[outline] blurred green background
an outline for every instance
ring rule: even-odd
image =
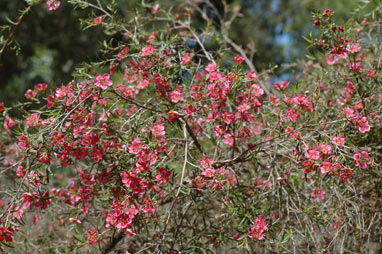
[[[79,18],[86,18],[89,14],[95,16],[101,13],[87,13],[83,10],[73,10],[72,5],[63,0],[60,7],[57,11],[48,12],[44,1],[33,7],[31,12],[26,15],[14,34],[14,41],[3,53],[0,57],[0,100],[9,106],[16,102],[24,100],[24,92],[36,84],[46,82],[52,87],[59,86],[68,82],[72,79],[71,74],[81,63],[97,60],[97,52],[106,37],[101,29],[96,27],[81,32]],[[303,38],[315,29],[312,23],[311,16],[313,10],[322,10],[327,8],[335,10],[337,22],[343,22],[350,18],[359,1],[355,0],[242,0],[230,1],[226,0],[227,3],[240,6],[241,16],[234,21],[229,32],[230,36],[237,44],[244,45],[254,42],[256,52],[253,59],[256,69],[260,71],[275,65],[281,66],[285,63],[290,63],[305,56],[307,45]],[[0,0],[0,26],[9,24],[9,20],[15,22],[18,18],[21,10],[28,6],[24,0]],[[224,15],[222,0],[209,0],[217,8],[212,10],[203,0],[191,0],[207,13],[213,20],[216,9],[220,12]],[[126,10],[133,8],[138,1],[126,0],[117,0],[118,7],[123,15],[128,15]],[[288,79],[288,72],[283,73],[282,68],[276,74],[275,79]],[[155,2],[167,7],[175,2],[171,0],[161,0]],[[6,28],[0,35],[4,39],[8,37],[10,31]]]

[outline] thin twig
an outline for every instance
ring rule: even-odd
[[[0,55],[2,54],[6,47],[9,42],[14,35],[15,32],[17,28],[21,22],[24,16],[28,13],[32,6],[32,4],[25,9],[19,17],[11,32],[8,37],[3,43],[2,47],[0,51]]]

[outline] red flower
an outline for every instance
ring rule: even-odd
[[[157,4],[153,7],[152,12],[152,14],[156,14],[159,10],[159,6],[160,8],[159,4]]]
[[[182,65],[187,63],[190,62],[191,58],[190,54],[186,52],[183,52],[182,54],[182,58],[181,63]]]
[[[46,89],[47,89],[48,85],[49,84],[43,83],[35,85],[34,89],[38,91],[42,91]]]
[[[214,62],[210,62],[205,68],[208,72],[214,72],[216,69],[216,64]]]
[[[360,168],[364,169],[368,166],[367,165],[371,164],[372,160],[372,159],[369,155],[368,157],[368,152],[364,150],[363,150],[359,153],[360,152],[355,152],[353,155],[354,161],[354,165],[357,166],[362,167]]]
[[[87,238],[90,245],[92,245],[98,243],[98,242],[97,238],[98,234],[97,232],[93,232],[89,230],[88,232],[88,236]]]
[[[93,22],[96,26],[97,25],[101,23],[102,23],[102,18],[104,17],[100,16],[96,18],[93,20]]]
[[[49,11],[56,10],[60,7],[61,2],[57,0],[46,0],[46,3]]]
[[[321,22],[322,21],[318,18],[314,20],[314,25],[316,26],[320,26]]]
[[[28,139],[24,134],[21,134],[19,137],[19,141],[18,145],[24,150],[27,150],[29,148]]]
[[[323,13],[322,15],[325,16],[330,16],[334,14],[334,12],[332,10],[328,9],[326,9]]]
[[[238,55],[234,57],[235,62],[239,64],[243,62],[245,59],[244,57]]]
[[[37,160],[42,163],[48,163],[52,161],[52,159],[45,151],[44,153],[38,152],[37,155]]]
[[[263,238],[263,232],[266,230],[269,223],[266,221],[264,215],[262,215],[254,219],[255,225],[251,226],[250,231],[248,234],[248,236],[252,238],[254,240],[262,240]]]
[[[103,155],[102,150],[98,149],[93,149],[92,151],[91,158],[96,162],[98,162],[102,159]]]
[[[106,87],[112,86],[113,82],[108,78],[110,78],[109,74],[105,73],[101,76],[100,74],[96,74],[95,78],[96,78],[94,85],[101,88],[101,89],[105,90],[108,88]]]
[[[325,191],[324,189],[316,188],[315,190],[311,192],[311,196],[316,200],[320,200],[318,199],[324,200],[325,198]]]
[[[150,45],[148,46],[146,46],[142,48],[142,51],[140,56],[142,57],[150,55],[154,52],[155,48],[154,46]]]

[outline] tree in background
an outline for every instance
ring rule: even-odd
[[[46,6],[38,4],[23,17],[23,21],[17,29],[8,48],[2,54],[0,60],[0,72],[1,86],[0,100],[9,105],[21,100],[24,96],[24,91],[33,87],[31,84],[48,82],[52,86],[59,86],[70,81],[68,77],[82,62],[97,61],[98,57],[97,52],[102,46],[102,41],[106,39],[106,35],[102,33],[102,29],[96,29],[81,31],[81,24],[76,21],[87,17],[84,13],[72,9],[69,4],[63,1],[60,7],[54,14],[46,11]],[[230,29],[227,33],[234,43],[242,46],[249,55],[253,54],[251,60],[258,70],[264,70],[274,66],[292,62],[299,58],[304,56],[307,45],[302,38],[308,35],[312,28],[309,24],[311,20],[311,11],[322,6],[337,10],[337,19],[344,21],[350,18],[350,14],[357,5],[357,1],[296,1],[292,0],[284,1],[273,0],[267,1],[260,0],[256,1],[244,0],[240,1],[224,1],[229,4],[231,9],[236,5],[236,18],[231,21]],[[196,31],[201,32],[208,22],[204,22],[203,16],[212,21],[210,29],[220,29],[219,18],[225,15],[223,1],[219,0],[210,1],[192,0],[193,5],[204,13],[196,12],[194,20],[197,24]],[[0,1],[0,24],[4,25],[2,35],[3,41],[7,38],[13,27],[6,19],[17,22],[19,11],[27,8],[25,1]],[[121,0],[116,7],[126,18],[129,12],[136,5],[136,1]],[[201,37],[209,50],[217,46],[216,41],[206,40],[207,35]],[[280,68],[276,70],[277,76],[291,71]],[[172,1],[157,1],[163,6],[171,5]],[[92,15],[101,15],[99,10],[93,10]],[[196,42],[190,41],[190,46],[198,47]],[[233,61],[233,54],[226,64],[230,65]],[[105,5],[109,1],[100,1]]]

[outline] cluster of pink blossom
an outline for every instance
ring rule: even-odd
[[[264,236],[263,235],[264,231],[266,231],[269,223],[265,220],[265,216],[263,215],[260,216],[253,219],[255,224],[252,227],[251,225],[250,231],[248,234],[248,236],[252,238],[254,240],[262,240]]]

